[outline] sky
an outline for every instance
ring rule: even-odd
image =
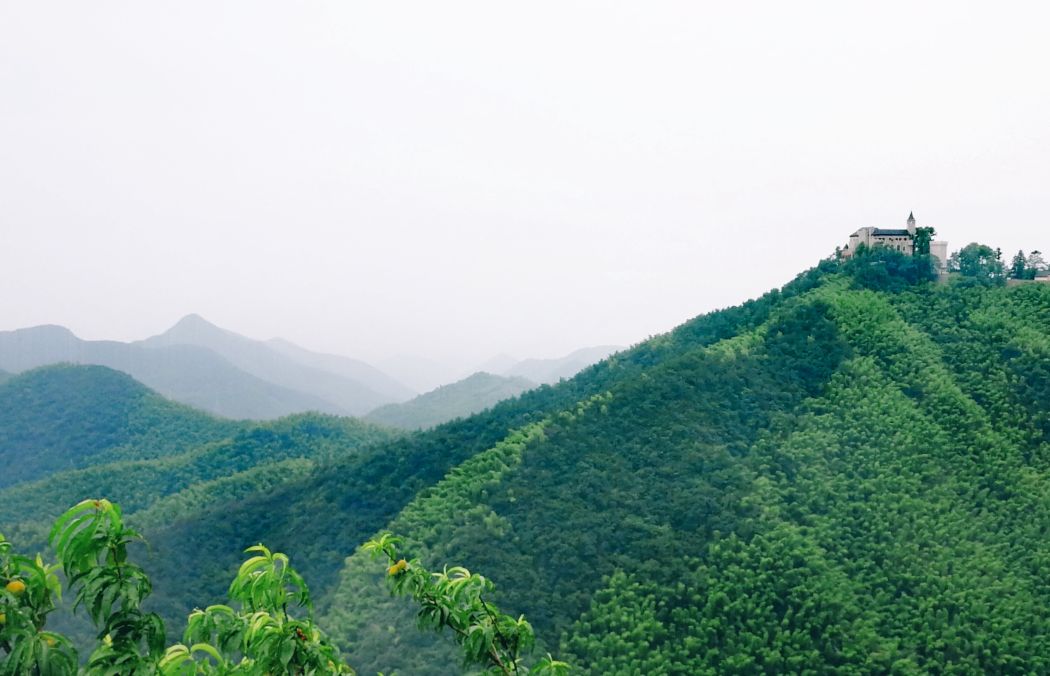
[[[889,2],[383,2],[42,2],[0,2],[0,331],[47,323],[66,325],[83,338],[132,340],[159,333],[189,312],[253,338],[283,337],[304,346],[382,363],[426,361],[463,369],[500,353],[551,358],[591,344],[630,345],[704,312],[744,301],[782,284],[829,253],[860,226],[902,227],[910,210],[954,249],[975,240],[1013,251],[1050,248],[1050,47],[1047,3]]]

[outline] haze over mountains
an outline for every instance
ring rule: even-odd
[[[526,359],[514,362],[499,370],[491,369],[493,373],[513,377],[521,377],[537,383],[546,384],[553,384],[565,378],[570,378],[589,365],[596,363],[608,356],[623,349],[621,346],[604,345],[579,349],[561,358],[545,359]],[[503,355],[496,360],[507,359],[507,355]]]
[[[194,315],[179,322],[168,332],[146,340],[132,343],[81,340],[67,329],[57,326],[43,326],[0,333],[0,368],[14,372],[61,362],[103,365],[126,373],[165,396],[225,417],[259,419],[270,419],[309,410],[342,415],[360,415],[380,405],[411,397],[411,391],[380,375],[374,375],[365,368],[359,369],[362,375],[370,378],[365,382],[308,366],[278,350],[218,328]]]
[[[516,396],[537,386],[536,382],[520,377],[501,376],[483,372],[478,372],[464,379],[448,385],[444,385],[404,403],[384,405],[365,416],[366,420],[401,429],[423,429],[487,409],[501,401]]]
[[[308,393],[325,401],[329,405],[318,410],[324,412],[360,415],[384,403],[405,400],[415,395],[412,390],[364,362],[344,357],[315,353],[282,340],[260,341],[250,339],[211,324],[198,315],[191,314],[185,317],[164,333],[147,339],[137,344],[150,348],[184,345],[190,345],[208,349],[224,358],[240,369],[261,379],[295,391]]]
[[[198,315],[190,314],[163,333],[137,342],[82,340],[65,327],[50,325],[0,332],[0,369],[12,374],[47,365],[65,362],[106,366],[125,373],[166,397],[227,418],[265,420],[308,411],[360,417],[384,405],[408,401],[417,392],[366,362],[347,357],[310,351],[283,339],[254,340],[212,324]],[[435,409],[428,402],[409,410],[429,410],[419,424],[406,422],[410,428],[445,421],[435,416],[440,409],[449,419],[477,411],[496,402],[492,398],[497,391],[512,395],[522,391],[523,384],[512,379],[523,377],[535,383],[552,383],[607,355],[615,348],[601,347],[580,350],[560,359],[508,360],[503,364],[513,385],[500,389],[474,378],[459,386],[453,399],[444,394],[444,405]]]

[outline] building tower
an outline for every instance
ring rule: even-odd
[[[916,233],[916,221],[914,217],[913,212],[910,212],[907,222],[907,227],[908,233],[913,237]]]

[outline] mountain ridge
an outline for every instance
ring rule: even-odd
[[[386,405],[370,412],[363,419],[397,428],[415,430],[428,428],[487,409],[501,401],[513,397],[539,385],[524,378],[503,376],[482,372],[477,372],[459,381],[441,386],[406,402]]]
[[[322,621],[359,669],[438,675],[455,669],[456,661],[441,638],[410,634],[414,617],[384,594],[384,571],[356,552],[345,562],[326,550],[332,542],[355,542],[393,528],[422,563],[457,562],[496,580],[494,603],[530,618],[543,648],[566,656],[585,673],[720,673],[740,665],[780,672],[834,667],[920,673],[956,663],[971,671],[1001,671],[1010,663],[1041,669],[1050,604],[1032,577],[1048,548],[1036,534],[1050,522],[1038,499],[1050,482],[1050,414],[1038,393],[1050,385],[1050,288],[908,284],[893,293],[868,288],[830,262],[755,301],[700,317],[584,370],[573,379],[499,404],[490,411],[378,447],[351,462],[319,467],[290,486],[196,518],[196,528],[217,529],[214,538],[200,538],[186,524],[154,533],[159,542],[193,541],[193,550],[211,560],[223,542],[273,541],[293,553],[317,588]],[[954,641],[952,625],[937,614],[943,598],[956,598],[967,628],[1005,627],[966,645]],[[899,576],[872,563],[885,555],[900,563]],[[980,580],[982,570],[1003,570],[1001,582]],[[221,584],[203,581],[194,589],[221,594]],[[153,570],[160,580],[173,579],[163,566]],[[925,563],[914,554],[929,551],[937,559]]]
[[[293,346],[286,341],[269,342],[251,339],[213,324],[199,315],[193,314],[184,317],[165,332],[135,343],[149,348],[177,345],[190,345],[211,350],[250,375],[294,391],[308,393],[331,404],[324,412],[361,415],[376,407],[412,395],[411,391],[363,363],[315,353]],[[367,383],[351,379],[341,374],[307,365],[307,360],[316,363],[337,362],[343,369],[354,368],[386,392],[398,394],[382,394]]]
[[[95,364],[120,370],[167,397],[225,417],[237,419],[272,419],[299,412],[316,411],[332,414],[363,414],[379,405],[410,396],[412,392],[363,362],[334,356],[313,353],[281,340],[272,348],[215,325],[195,314],[184,317],[166,332],[142,341],[131,342],[82,340],[65,326],[45,325],[0,332],[0,369],[17,373],[53,363]],[[306,362],[312,361],[339,370],[367,375],[389,394],[379,393],[339,373],[329,372]]]

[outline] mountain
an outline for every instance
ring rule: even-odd
[[[40,368],[12,377],[0,384],[0,487],[41,478],[62,470],[80,468],[121,457],[162,457],[186,448],[229,436],[240,428],[239,424],[221,420],[162,398],[125,374],[104,367],[61,365]]]
[[[282,339],[276,338],[265,342],[268,346],[303,365],[336,374],[361,383],[380,395],[396,401],[404,401],[414,396],[416,392],[384,372],[362,361],[336,355],[312,352]]]
[[[84,341],[63,327],[48,325],[0,333],[0,368],[15,372],[63,362],[102,365],[125,373],[166,397],[225,417],[267,419],[302,411],[342,412],[339,407],[316,396],[288,389],[248,374],[210,350],[188,345],[149,348],[115,341]]]
[[[198,316],[190,314],[164,333],[136,343],[81,340],[65,327],[48,325],[0,333],[0,368],[16,372],[62,362],[100,365],[123,371],[164,396],[230,418],[269,419],[306,411],[348,415],[361,415],[381,405],[411,398],[413,392],[365,363],[346,358],[310,352],[285,341],[255,341],[214,326]]]
[[[388,373],[399,381],[404,383],[418,392],[427,392],[441,385],[450,383],[465,376],[460,369],[444,361],[415,355],[399,354],[380,360],[378,365],[384,373]]]
[[[422,432],[393,436],[374,426],[317,416],[257,425],[167,457],[66,471],[0,490],[0,528],[30,542],[42,532],[39,519],[69,492],[108,491],[129,504],[151,548],[133,552],[153,577],[156,609],[178,628],[191,608],[221,602],[244,547],[259,542],[288,553],[311,587],[320,622],[361,673],[446,674],[460,671],[448,635],[416,633],[416,610],[387,594],[388,572],[358,547],[377,532],[396,532],[408,554],[430,567],[459,563],[492,579],[497,589],[485,596],[512,614],[524,613],[537,632],[540,652],[550,651],[587,673],[1041,673],[1050,670],[1050,590],[1046,583],[1050,540],[1050,290],[1048,285],[997,287],[966,279],[937,284],[910,274],[911,258],[879,262],[877,255],[843,264],[828,261],[759,299],[700,317],[585,369],[557,385],[534,388],[478,414]]]
[[[0,531],[30,551],[44,550],[52,521],[82,496],[113,496],[135,527],[149,530],[187,518],[202,510],[266,492],[307,475],[319,462],[348,457],[375,443],[389,440],[399,433],[351,418],[304,414],[258,424],[222,420],[164,399],[127,375],[101,366],[55,365],[28,371],[0,385]],[[73,636],[84,649],[94,634],[83,618],[64,613],[55,614],[51,627]]]
[[[365,413],[383,404],[407,399],[414,395],[412,391],[365,363],[345,358],[311,352],[282,340],[264,342],[250,339],[211,324],[198,315],[188,315],[162,334],[147,339],[137,344],[150,348],[188,345],[207,349],[219,355],[243,371],[264,381],[298,392],[305,393],[329,403],[321,411],[356,415]]]
[[[288,553],[316,592],[321,622],[362,673],[447,674],[459,668],[446,636],[414,633],[415,611],[388,596],[382,568],[354,545],[379,532],[392,531],[427,565],[462,564],[496,582],[492,600],[511,613],[524,613],[535,628],[541,645],[588,673],[819,673],[1040,672],[1050,669],[1050,588],[1045,585],[1050,514],[1050,286],[997,288],[971,282],[876,284],[889,268],[825,262],[781,289],[737,307],[705,315],[599,363],[557,386],[532,389],[485,412],[321,463],[287,484],[211,506],[146,533],[158,553],[147,565],[171,617],[222,598],[241,546],[261,541]]]
[[[13,375],[5,371],[0,370],[0,384],[2,384],[11,378]]]
[[[579,349],[561,358],[547,359],[528,359],[522,360],[495,371],[507,376],[525,378],[534,382],[545,384],[553,384],[563,379],[570,378],[585,368],[624,348],[606,345]],[[501,360],[506,364],[506,359]]]
[[[522,360],[520,360],[506,353],[500,353],[489,359],[478,367],[476,371],[497,374],[503,374],[510,370]]]
[[[414,430],[428,428],[461,417],[482,411],[505,399],[513,397],[535,387],[535,383],[519,377],[513,378],[478,372],[462,380],[438,388],[404,403],[383,406],[365,416],[366,420],[396,428]]]

